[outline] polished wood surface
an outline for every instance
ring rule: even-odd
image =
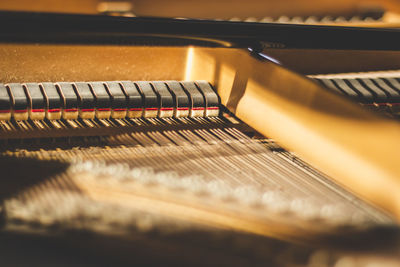
[[[193,79],[207,79],[215,85],[223,103],[240,118],[261,133],[276,140],[285,148],[296,153],[316,167],[322,170],[347,188],[400,218],[400,180],[398,175],[400,171],[398,162],[400,148],[397,141],[400,137],[400,125],[396,122],[376,115],[328,91],[324,90],[316,83],[268,61],[264,62],[251,57],[243,51],[213,49],[215,50],[194,50],[193,63],[194,68],[189,77]]]

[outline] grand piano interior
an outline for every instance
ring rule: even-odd
[[[398,266],[400,262],[399,228],[400,214],[400,144],[400,55],[399,6],[396,1],[248,1],[112,1],[19,1],[0,1],[0,90],[0,217],[1,261],[4,266],[47,265],[94,265],[98,266],[146,264],[259,266]],[[277,38],[247,41],[211,35],[221,29],[251,29],[260,25],[278,27],[289,32],[304,31],[310,42],[273,35]],[[347,30],[363,39],[334,40]],[[146,16],[180,18],[175,20],[139,19]],[[325,43],[326,31],[335,35]],[[29,12],[56,12],[38,14]]]

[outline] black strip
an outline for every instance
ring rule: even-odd
[[[375,99],[374,94],[367,89],[363,86],[355,79],[343,79],[343,80],[348,87],[352,90],[358,93],[359,96],[358,101],[362,103],[370,103],[374,102]],[[341,79],[337,79],[335,80],[339,80]]]
[[[78,107],[78,98],[73,87],[71,83],[63,82],[58,82],[57,85],[60,91],[60,96],[61,94],[64,101],[64,109],[77,109]]]
[[[126,109],[127,107],[127,98],[124,93],[119,83],[117,82],[106,82],[105,84],[111,97],[112,101],[111,107],[114,109]]]
[[[390,79],[390,83],[395,90],[397,90],[400,94],[400,78],[387,78],[388,82]]]
[[[356,90],[348,85],[343,79],[336,78],[331,80],[333,84],[334,84],[339,88],[347,95],[353,98],[359,99],[363,98],[363,95],[357,90]]]
[[[191,98],[192,106],[192,108],[206,108],[206,105],[205,100],[203,95],[196,86],[194,82],[190,81],[185,81],[180,83],[182,84],[184,89],[186,90],[188,94]]]
[[[29,101],[22,84],[18,83],[11,83],[7,85],[13,98],[13,109],[16,110],[27,110],[29,106]]]
[[[357,79],[361,85],[362,86],[369,91],[373,93],[375,101],[378,102],[386,102],[388,99],[388,95],[385,91],[378,87],[368,79],[360,78],[358,79]]]
[[[347,95],[341,88],[334,83],[333,82],[331,79],[314,79],[317,81],[327,88],[331,89],[336,92],[342,94]]]
[[[141,90],[142,93],[144,97],[144,106],[146,109],[151,108],[156,108],[158,109],[160,107],[157,96],[153,90],[151,84],[148,82],[142,81],[136,82],[137,86],[138,84],[138,89]]]
[[[142,109],[143,107],[143,98],[136,86],[133,82],[129,81],[122,81],[120,83],[125,91],[128,97],[128,108],[131,109]]]
[[[0,83],[0,110],[4,111],[8,111],[11,110],[11,99],[7,89],[4,85]]]
[[[74,85],[76,92],[79,98],[79,108],[82,109],[94,109],[95,107],[95,98],[88,84],[89,83],[81,82],[75,82]]]
[[[46,100],[40,87],[38,83],[26,83],[25,86],[26,89],[29,94],[28,94],[30,99],[31,107],[32,110],[37,110],[46,109]]]
[[[398,91],[394,89],[384,81],[384,79],[379,78],[371,80],[373,83],[380,88],[381,88],[387,92],[390,96],[390,101],[397,102],[400,100],[400,96],[399,91]]]
[[[53,83],[46,82],[41,84],[46,97],[48,105],[47,109],[60,109],[62,106],[62,100],[60,95],[58,91]]]
[[[395,94],[396,96],[396,101],[400,101],[400,85],[399,81],[398,81],[394,78],[381,78],[385,83],[386,84],[396,92]]]
[[[90,85],[91,87],[96,100],[96,108],[101,109],[110,109],[111,107],[111,98],[102,82],[91,82]]]
[[[196,81],[196,85],[198,86],[199,90],[201,90],[204,96],[205,96],[207,107],[219,107],[220,104],[219,97],[211,86],[207,81]]]
[[[160,81],[154,81],[156,82],[152,82],[154,88],[160,97],[160,108],[167,108],[167,109],[176,107],[175,106],[174,99],[171,93],[168,89],[165,83]]]
[[[190,99],[187,94],[183,89],[180,83],[176,81],[167,81],[166,83],[175,99],[176,107],[178,110],[183,109],[189,109],[191,106]]]

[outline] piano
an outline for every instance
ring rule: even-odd
[[[2,176],[0,188],[1,256],[4,265],[147,265],[322,266],[398,266],[400,262],[399,231],[400,206],[399,147],[400,77],[399,54],[400,32],[392,22],[390,28],[342,27],[343,20],[298,23],[270,15],[272,19],[250,19],[246,10],[235,20],[228,11],[221,21],[217,15],[188,15],[199,19],[141,17],[148,14],[143,2],[126,3],[87,1],[84,5],[100,8],[103,13],[123,16],[93,15],[90,7],[78,14],[16,11],[12,2],[4,1],[0,18],[0,161]],[[377,19],[375,27],[386,25]],[[183,17],[179,12],[170,16]],[[162,17],[166,13],[152,13]]]

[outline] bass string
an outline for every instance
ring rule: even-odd
[[[173,171],[183,176],[189,176],[195,173],[201,174],[206,180],[219,180],[232,185],[262,185],[263,190],[281,191],[286,199],[296,199],[300,197],[306,197],[325,202],[339,201],[343,203],[344,199],[333,194],[328,188],[315,183],[315,179],[306,173],[291,161],[286,161],[277,156],[256,140],[250,138],[234,128],[223,129],[166,131],[167,132],[157,131],[146,133],[135,133],[113,136],[117,143],[125,145],[103,149],[66,149],[61,151],[57,150],[49,153],[43,149],[35,153],[37,157],[45,159],[61,158],[67,161],[78,157],[87,160],[104,160],[109,164],[117,164],[124,160],[130,167],[157,166],[155,170],[164,171]],[[190,124],[195,122],[188,120],[182,119],[180,120],[169,120],[169,123],[178,123]],[[152,124],[163,124],[158,120],[150,120]],[[109,120],[109,127],[118,127]],[[140,123],[150,123],[148,120],[141,120]],[[76,124],[80,127],[86,127],[81,124]],[[200,119],[194,121],[204,122]],[[63,123],[61,127],[67,127]]]

